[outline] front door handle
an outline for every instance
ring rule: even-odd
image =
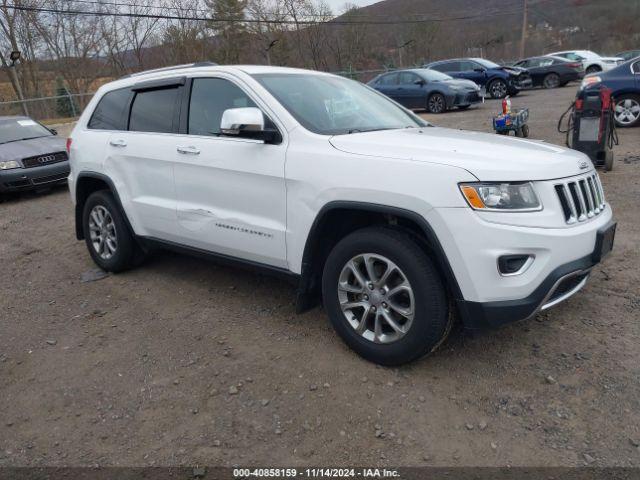
[[[177,149],[178,153],[185,154],[196,155],[200,154],[200,150],[197,148],[193,146],[178,146]]]
[[[127,145],[127,144],[124,140],[120,139],[116,139],[118,140],[112,140],[109,142],[111,146],[118,147],[126,147]]]

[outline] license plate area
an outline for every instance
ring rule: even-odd
[[[611,252],[614,242],[617,223],[611,223],[597,231],[596,243],[592,258],[594,263],[600,262],[603,258]]]

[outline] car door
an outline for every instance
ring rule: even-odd
[[[398,77],[399,77],[397,73],[389,73],[381,77],[376,84],[375,88],[382,93],[395,100],[399,101],[398,81]]]
[[[460,78],[464,78],[470,80],[479,85],[486,85],[486,68],[480,64],[472,61],[460,61],[460,67],[461,71]]]
[[[532,79],[533,85],[541,85],[543,78],[545,74],[546,68],[541,67],[542,63],[542,59],[538,58],[534,58],[527,61],[527,66],[520,65],[516,65],[527,69]],[[550,59],[552,63],[552,59]]]
[[[266,113],[266,121],[285,134],[284,129],[274,124],[268,116],[267,107],[233,77],[222,75],[218,77],[193,78],[188,83],[181,110],[181,133],[178,144],[173,150],[177,155],[174,170],[178,222],[182,243],[197,248],[281,268],[286,268],[286,193],[284,176],[286,140],[278,144],[267,144],[263,141],[221,135],[220,124],[224,110],[235,108],[257,107]]]
[[[426,104],[424,83],[418,75],[412,72],[400,72],[399,77],[399,83],[400,95],[403,100],[401,102],[406,108],[425,108]]]
[[[104,167],[108,176],[113,179],[128,216],[138,235],[171,240],[176,239],[176,204],[173,174],[173,163],[175,159],[176,137],[178,122],[177,113],[185,78],[179,78],[159,81],[147,81],[134,86],[127,123],[128,127],[127,131],[112,133],[107,144],[107,153]]]

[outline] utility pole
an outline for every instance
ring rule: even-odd
[[[523,14],[522,29],[522,33],[520,47],[520,53],[519,58],[521,59],[525,57],[525,51],[527,32],[527,0],[523,0]]]

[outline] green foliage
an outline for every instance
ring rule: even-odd
[[[56,99],[56,113],[60,118],[74,117],[78,115],[79,109],[73,97],[68,96],[69,92],[65,86],[62,78],[58,77],[56,80],[56,96],[65,96]]]

